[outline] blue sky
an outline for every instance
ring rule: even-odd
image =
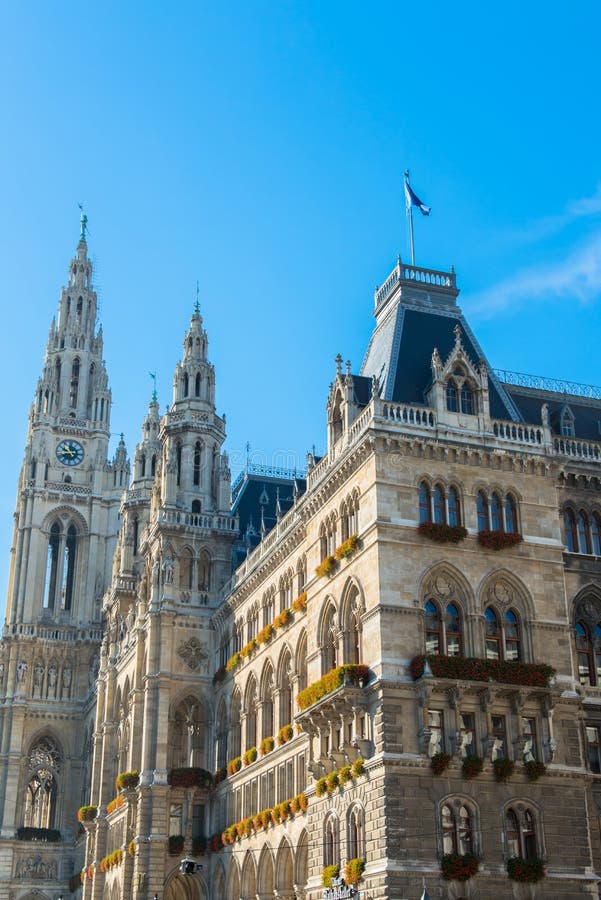
[[[415,191],[432,207],[431,217],[415,219],[417,263],[457,270],[462,304],[493,366],[601,384],[597,363],[601,285],[601,196],[598,47],[601,12],[598,3],[397,3],[199,3],[5,4],[0,14],[0,177],[3,216],[0,221],[0,263],[3,297],[0,365],[4,382],[5,437],[0,447],[0,574],[6,577],[17,476],[25,440],[27,413],[41,365],[48,329],[78,236],[78,200],[86,204],[113,399],[112,431],[123,431],[132,452],[151,389],[148,371],[157,369],[160,404],[170,403],[172,375],[195,296],[196,279],[217,377],[218,406],[228,417],[228,445],[236,472],[249,440],[257,462],[302,462],[308,447],[324,448],[326,394],[339,350],[357,372],[372,328],[373,287],[389,274],[398,252],[409,258],[408,238],[402,198],[402,171],[409,166]]]

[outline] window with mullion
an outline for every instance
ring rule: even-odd
[[[461,620],[459,610],[455,604],[451,603],[446,605],[445,614],[445,627],[446,651],[448,656],[458,656],[462,654]]]
[[[567,548],[568,552],[578,552],[578,533],[576,527],[575,517],[573,511],[569,508],[564,511],[564,524],[566,548]]]
[[[421,482],[419,489],[419,523],[427,523],[431,521],[431,495],[429,485],[425,482]]]
[[[459,526],[461,522],[459,500],[458,492],[454,487],[450,487],[448,493],[448,524],[451,526]]]
[[[490,505],[490,511],[491,529],[494,531],[499,531],[503,530],[502,511],[500,498],[497,493],[493,493]]]
[[[495,610],[491,607],[487,607],[485,611],[485,646],[486,658],[496,660],[501,659],[501,631],[498,616]]]
[[[505,531],[508,533],[517,533],[517,522],[516,505],[512,496],[508,494],[505,499]]]
[[[444,524],[446,520],[445,498],[444,493],[440,485],[435,485],[433,495],[433,507],[434,523],[439,524]]]
[[[446,403],[448,411],[457,412],[459,407],[457,387],[455,381],[451,379],[447,384],[446,393]]]
[[[601,726],[588,723],[586,726],[586,739],[588,766],[590,771],[597,774],[601,774]]]
[[[442,624],[440,612],[438,606],[432,601],[428,601],[425,606],[426,620],[425,619],[426,642],[426,652],[429,654],[438,654],[442,652]]]
[[[521,721],[522,731],[522,736],[524,741],[522,754],[524,763],[534,761],[538,759],[537,739],[536,728],[536,719],[528,717],[522,717]]]
[[[484,531],[489,529],[489,518],[488,501],[483,491],[479,491],[477,497],[477,507],[478,529],[480,531]]]
[[[588,518],[585,512],[582,509],[578,514],[576,519],[577,523],[578,539],[579,552],[583,554],[591,554],[591,548],[589,526]]]
[[[506,660],[517,661],[521,660],[521,649],[520,628],[518,615],[511,609],[506,612],[504,622],[504,655]]]
[[[600,536],[601,532],[601,525],[598,514],[594,513],[591,517],[590,524],[591,548],[593,554],[597,556],[601,556],[601,540]]]
[[[589,629],[582,621],[575,624],[575,635],[578,663],[578,671],[580,683],[584,685],[592,685],[596,684],[593,647]]]

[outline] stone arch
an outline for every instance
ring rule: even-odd
[[[206,886],[204,880],[200,874],[182,876],[177,868],[167,876],[163,893],[164,900],[206,900],[207,896]]]
[[[277,850],[276,859],[275,886],[279,896],[294,896],[294,856],[290,842],[285,835],[281,841]]]
[[[280,728],[284,726],[292,723],[294,714],[293,701],[292,679],[293,671],[293,656],[289,646],[286,642],[280,652],[276,673],[277,687],[279,691],[279,702],[278,719]]]
[[[526,586],[513,572],[505,568],[498,568],[488,573],[482,580],[477,590],[478,602],[476,611],[481,612],[487,605],[491,604],[503,609],[515,607],[524,619],[535,619],[535,607],[530,592]],[[598,596],[601,601],[601,589],[597,588]]]
[[[241,882],[239,866],[235,858],[231,856],[227,873],[226,884],[226,896],[227,900],[239,900],[241,893]]]
[[[424,571],[418,580],[416,588],[416,596],[418,605],[422,606],[430,595],[441,602],[447,602],[452,598],[461,605],[464,613],[472,612],[474,608],[474,597],[472,589],[464,574],[454,566],[446,561],[442,561],[433,564]]]
[[[252,852],[249,850],[246,854],[242,865],[241,882],[241,891],[239,896],[248,900],[255,897],[257,892],[256,887],[256,868]]]
[[[307,830],[304,828],[298,838],[294,872],[294,883],[301,888],[305,887],[308,879],[308,872],[309,842]]]
[[[344,645],[344,661],[353,664],[361,663],[363,654],[362,647],[362,616],[365,611],[365,601],[363,591],[360,583],[356,578],[350,577],[344,586],[340,608],[340,619]]]
[[[207,768],[207,755],[208,719],[204,701],[198,694],[189,690],[180,692],[173,700],[170,706],[169,719],[169,745],[168,750],[170,767],[196,767]]]
[[[88,523],[82,514],[74,508],[66,505],[62,505],[55,508],[45,516],[40,529],[44,534],[49,534],[52,524],[58,519],[62,520],[63,527],[68,527],[68,523],[73,522],[77,530],[78,536],[87,536],[89,532]]]
[[[219,860],[216,864],[213,874],[211,889],[211,900],[226,900],[226,882],[224,870],[221,860]]]
[[[340,664],[339,653],[339,619],[337,606],[333,598],[329,597],[324,604],[320,617],[317,632],[317,639],[318,645],[321,651],[322,663],[322,674],[323,674]]]
[[[297,675],[299,690],[303,690],[307,685],[308,681],[307,670],[307,641],[306,630],[302,628],[297,641],[295,661],[295,671]]]
[[[257,870],[257,894],[263,897],[270,897],[274,895],[274,864],[272,851],[266,843],[260,853]]]
[[[68,778],[68,772],[65,772],[65,752],[62,742],[52,728],[43,727],[30,736],[21,766],[21,786],[18,807],[21,811],[19,818],[24,825],[31,827],[53,828],[60,820],[63,793],[62,786]]]

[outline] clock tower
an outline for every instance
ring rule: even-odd
[[[87,254],[86,217],[82,215],[81,235],[69,269],[68,283],[61,291],[57,318],[51,324],[43,367],[30,412],[26,446],[18,487],[5,622],[0,649],[0,838],[0,898],[25,896],[24,888],[51,896],[66,891],[77,862],[77,810],[84,798],[90,762],[95,698],[95,678],[99,664],[102,596],[109,581],[118,528],[119,502],[129,479],[129,463],[122,438],[111,461],[108,456],[111,398],[103,355],[102,329],[97,327],[97,297],[92,285],[92,263]]]

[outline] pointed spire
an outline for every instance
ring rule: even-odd
[[[199,292],[199,282],[197,279],[196,284],[196,299],[194,309],[194,317],[200,318]]]

